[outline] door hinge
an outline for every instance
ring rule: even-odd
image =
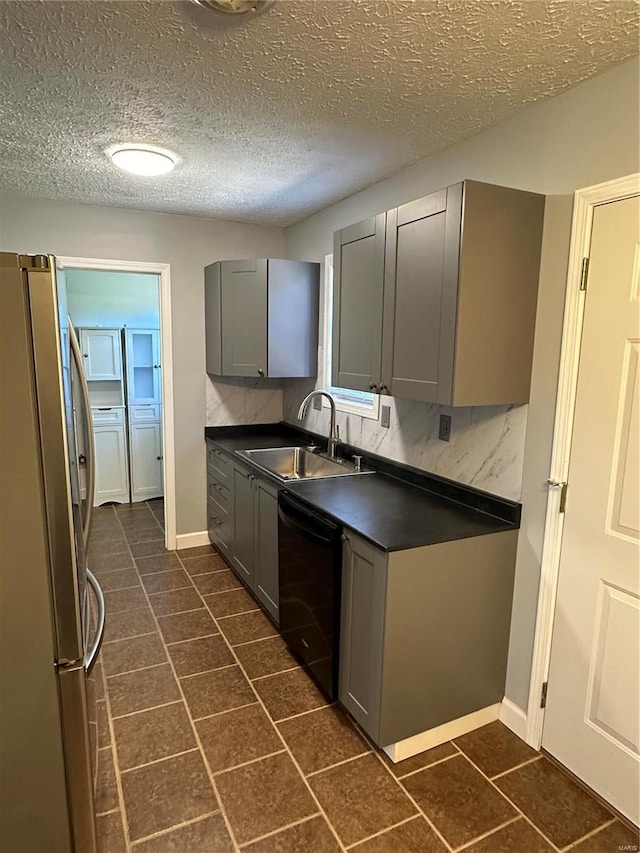
[[[545,708],[547,700],[548,682],[544,682],[542,686],[540,705],[541,708]]]
[[[567,496],[568,486],[568,482],[564,481],[559,481],[550,479],[547,481],[550,486],[560,489],[560,497],[559,512],[564,514],[566,507]]]
[[[584,257],[582,261],[581,277],[580,288],[581,291],[586,291],[587,287],[587,283],[589,267],[589,257]]]

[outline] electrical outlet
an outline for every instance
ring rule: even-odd
[[[318,396],[313,399],[313,408],[318,411],[321,411],[322,407],[322,398]]]
[[[386,428],[390,428],[390,406],[383,405],[381,408],[381,427]]]
[[[441,413],[439,421],[439,439],[447,442],[450,441],[451,433],[451,416],[442,414]]]

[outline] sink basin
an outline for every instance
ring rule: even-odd
[[[239,455],[244,456],[259,467],[283,480],[314,479],[318,478],[350,475],[368,472],[357,472],[352,463],[339,459],[330,459],[300,447],[284,447],[280,448],[238,451]]]

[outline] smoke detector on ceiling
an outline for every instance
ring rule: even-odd
[[[250,12],[260,13],[265,11],[273,4],[274,0],[192,0],[193,3],[203,8],[217,12],[235,15],[241,15]]]

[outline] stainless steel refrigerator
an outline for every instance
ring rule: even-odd
[[[57,285],[54,256],[0,253],[0,496],[0,848],[12,853],[96,853],[94,806],[98,746],[95,689],[91,674],[104,630],[104,601],[100,587],[87,565],[87,546],[91,521],[93,468],[91,417],[79,350],[67,313],[64,288]],[[77,440],[81,430],[86,436],[87,500],[80,499]]]

